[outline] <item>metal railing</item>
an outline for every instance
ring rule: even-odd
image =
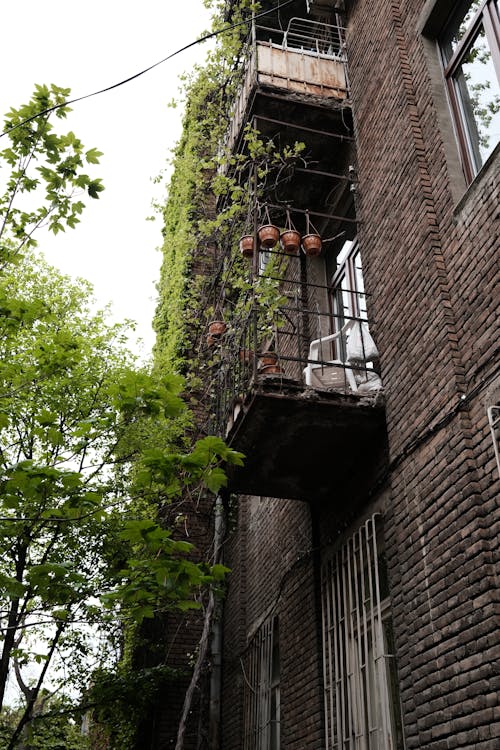
[[[231,100],[226,114],[229,126],[220,148],[220,157],[232,152],[244,121],[251,92],[258,81],[259,74],[269,72],[272,76],[273,71],[260,70],[258,47],[266,48],[301,54],[307,57],[311,56],[341,64],[344,70],[345,86],[339,88],[335,85],[333,89],[347,93],[347,63],[344,28],[339,24],[328,24],[308,19],[292,18],[285,30],[257,25],[253,26],[244,46],[239,67],[233,82],[236,91],[235,98]],[[320,81],[311,80],[309,84],[322,86]],[[222,172],[226,167],[220,167]]]
[[[255,27],[255,42],[263,44],[272,44],[284,50],[302,51],[314,54],[314,56],[332,58],[346,63],[344,28],[337,24],[328,24],[310,19],[295,17],[290,20],[286,30],[272,28],[259,25]]]
[[[247,311],[234,323],[229,322],[227,331],[218,343],[215,351],[211,393],[214,403],[211,412],[216,423],[210,427],[225,436],[229,431],[249,393],[257,387],[271,384],[298,387],[361,396],[379,391],[382,385],[377,369],[378,354],[365,316],[343,309],[335,313],[337,291],[327,286],[303,283],[298,280],[266,276],[257,280],[253,295],[248,298]],[[364,309],[365,294],[347,289],[355,311]],[[264,288],[259,288],[259,282],[264,282]]]

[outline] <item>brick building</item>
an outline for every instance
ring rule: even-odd
[[[224,547],[225,562],[231,569],[221,622],[222,665],[220,679],[212,680],[210,746],[229,750],[404,749],[499,748],[498,534],[500,382],[498,359],[499,244],[499,132],[500,28],[498,3],[493,0],[349,0],[295,0],[284,4],[261,2],[262,11],[274,11],[254,20],[225,142],[226,154],[246,154],[245,126],[251,124],[265,140],[284,148],[299,140],[306,145],[284,180],[259,193],[251,169],[237,178],[249,185],[248,233],[255,238],[250,261],[249,304],[235,326],[222,274],[215,285],[220,316],[228,323],[227,333],[210,342],[213,428],[247,456],[244,468],[232,473],[225,503],[232,515]],[[268,223],[323,239],[321,255],[281,251],[277,245],[259,252],[258,228]],[[279,299],[270,324],[260,312],[258,284],[267,274]],[[234,247],[219,247],[220,261],[225,269]],[[266,348],[278,357],[273,365],[258,358]],[[229,21],[237,2],[226,3]]]

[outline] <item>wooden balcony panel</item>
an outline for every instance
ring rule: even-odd
[[[252,116],[256,95],[260,92],[275,93],[287,97],[303,105],[311,104],[337,109],[348,104],[348,93],[345,63],[332,57],[322,57],[309,52],[283,48],[270,44],[257,42],[247,60],[244,77],[234,106],[224,148],[226,153],[233,153],[243,128]]]
[[[257,84],[275,86],[279,88],[304,94],[342,100],[347,99],[347,86],[344,63],[333,59],[320,57],[306,52],[278,48],[270,45],[257,44]]]
[[[279,378],[263,377],[255,384],[244,402],[235,408],[226,439],[233,448],[246,455],[244,467],[233,470],[230,476],[229,490],[241,494],[314,501],[334,502],[337,496],[366,490],[383,471],[387,463],[387,447],[383,398],[380,394],[368,397],[304,388],[301,384]]]

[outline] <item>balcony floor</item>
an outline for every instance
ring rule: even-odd
[[[339,491],[357,492],[370,486],[386,465],[387,451],[384,403],[381,395],[366,397],[307,388],[296,382],[276,377],[261,377],[253,386],[245,402],[239,406],[229,427],[226,439],[231,447],[245,454],[245,466],[230,473],[229,486],[230,491],[242,494],[305,500],[332,500]]]

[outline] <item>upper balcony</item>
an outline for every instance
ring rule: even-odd
[[[240,85],[229,115],[230,124],[223,147],[223,153],[233,153],[238,150],[244,126],[255,116],[271,125],[284,125],[288,122],[303,122],[307,125],[308,116],[303,106],[337,111],[348,106],[348,85],[344,38],[344,31],[339,23],[329,24],[310,19],[295,17],[290,19],[285,30],[255,25],[244,51]],[[284,115],[281,102],[289,103]],[[313,124],[322,120],[317,112]],[[262,132],[262,122],[256,125]]]
[[[370,486],[386,465],[387,453],[383,391],[378,369],[378,355],[366,317],[366,298],[364,292],[343,286],[338,288],[305,280],[305,258],[286,258],[286,275],[269,273],[257,278],[246,299],[237,301],[244,313],[227,325],[225,332],[211,342],[213,361],[212,394],[214,405],[212,429],[217,430],[233,448],[245,453],[245,466],[230,473],[230,489],[235,492],[273,497],[334,501],[337,493],[355,493]],[[319,266],[321,259],[311,260]]]

